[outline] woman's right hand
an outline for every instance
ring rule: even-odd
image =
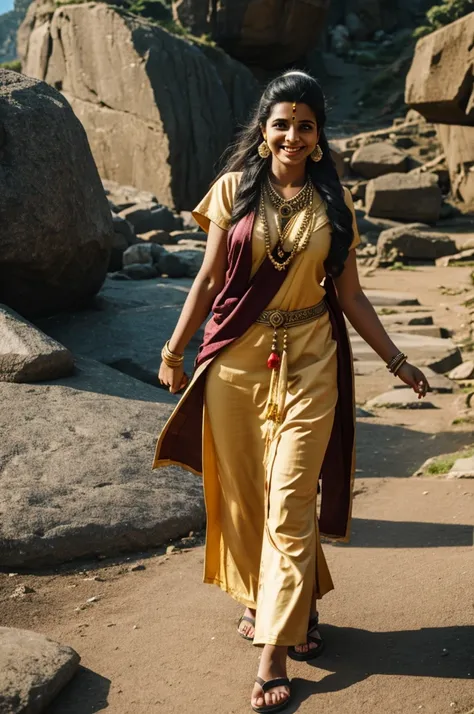
[[[168,387],[171,393],[177,393],[186,387],[189,380],[182,365],[174,368],[169,367],[164,361],[162,361],[159,369],[158,378],[160,383],[164,386]]]

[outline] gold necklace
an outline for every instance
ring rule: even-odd
[[[259,206],[259,216],[262,222],[264,233],[265,248],[268,257],[276,269],[280,271],[284,270],[290,264],[297,252],[302,252],[307,246],[312,232],[309,230],[312,217],[312,200],[305,208],[301,225],[295,237],[291,251],[288,252],[284,250],[283,245],[288,233],[288,224],[282,232],[278,231],[277,255],[281,259],[281,263],[273,257],[271,245],[270,233],[265,208],[265,195],[269,195],[265,185],[263,186]],[[284,258],[285,254],[288,257]]]
[[[308,179],[304,185],[296,195],[291,198],[287,199],[281,196],[276,190],[268,175],[267,177],[267,185],[269,197],[272,204],[278,211],[281,219],[289,219],[308,205],[309,201],[312,200],[312,190],[311,181]]]

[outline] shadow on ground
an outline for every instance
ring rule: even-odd
[[[472,525],[435,523],[404,521],[389,521],[352,518],[351,542],[340,547],[399,548],[419,548],[473,546],[474,534],[474,529]],[[333,547],[338,547],[339,543],[332,543]]]
[[[474,655],[474,626],[463,626],[387,632],[373,632],[360,629],[321,625],[321,631],[328,645],[327,651],[310,666],[327,671],[327,675],[317,682],[309,681],[302,678],[293,678],[294,692],[294,703],[286,710],[291,714],[297,711],[302,702],[316,694],[336,692],[346,689],[374,675],[385,675],[456,679],[474,679],[473,659]]]
[[[372,422],[358,422],[356,439],[357,453],[357,476],[367,478],[373,477],[377,478],[408,477],[412,476],[427,459],[459,450],[473,443],[473,437],[472,432],[453,432],[449,431],[432,434],[396,425],[376,424]]]
[[[78,671],[75,676],[64,690],[58,695],[50,706],[45,710],[45,714],[94,714],[105,709],[109,706],[107,702],[111,681],[87,668],[79,667]]]

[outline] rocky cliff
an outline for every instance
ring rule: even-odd
[[[217,48],[180,38],[159,27],[109,5],[90,3],[63,6],[55,9],[41,0],[32,6],[20,31],[19,42],[25,74],[45,80],[62,91],[85,127],[100,174],[104,177],[151,191],[160,202],[179,210],[193,208],[214,176],[214,164],[232,138],[236,120],[245,120],[257,95],[257,83],[248,69],[228,57]]]
[[[32,0],[15,0],[13,10],[9,12],[0,15],[0,62],[7,62],[17,59],[17,48],[16,37],[18,29],[25,16],[27,9]]]

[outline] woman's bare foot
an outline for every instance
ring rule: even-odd
[[[304,654],[311,650],[319,647],[318,643],[310,640],[311,641],[295,646],[294,650],[298,653]],[[321,640],[322,639],[319,632],[317,624],[314,624],[308,632],[313,638]],[[318,614],[317,612],[312,612],[310,616],[310,620],[317,618]]]
[[[262,652],[258,674],[264,681],[287,676],[286,666],[287,652],[287,646],[278,646],[265,644]],[[290,697],[290,690],[288,686],[276,686],[269,691],[264,693],[261,686],[256,682],[252,691],[251,702],[252,706],[257,707],[261,707],[281,703]]]
[[[247,637],[252,638],[254,637],[255,631],[254,625],[246,620],[241,620],[240,625],[239,623],[238,629],[239,633]],[[254,609],[246,608],[244,613],[244,617],[249,617],[254,619],[256,615],[256,610]]]

